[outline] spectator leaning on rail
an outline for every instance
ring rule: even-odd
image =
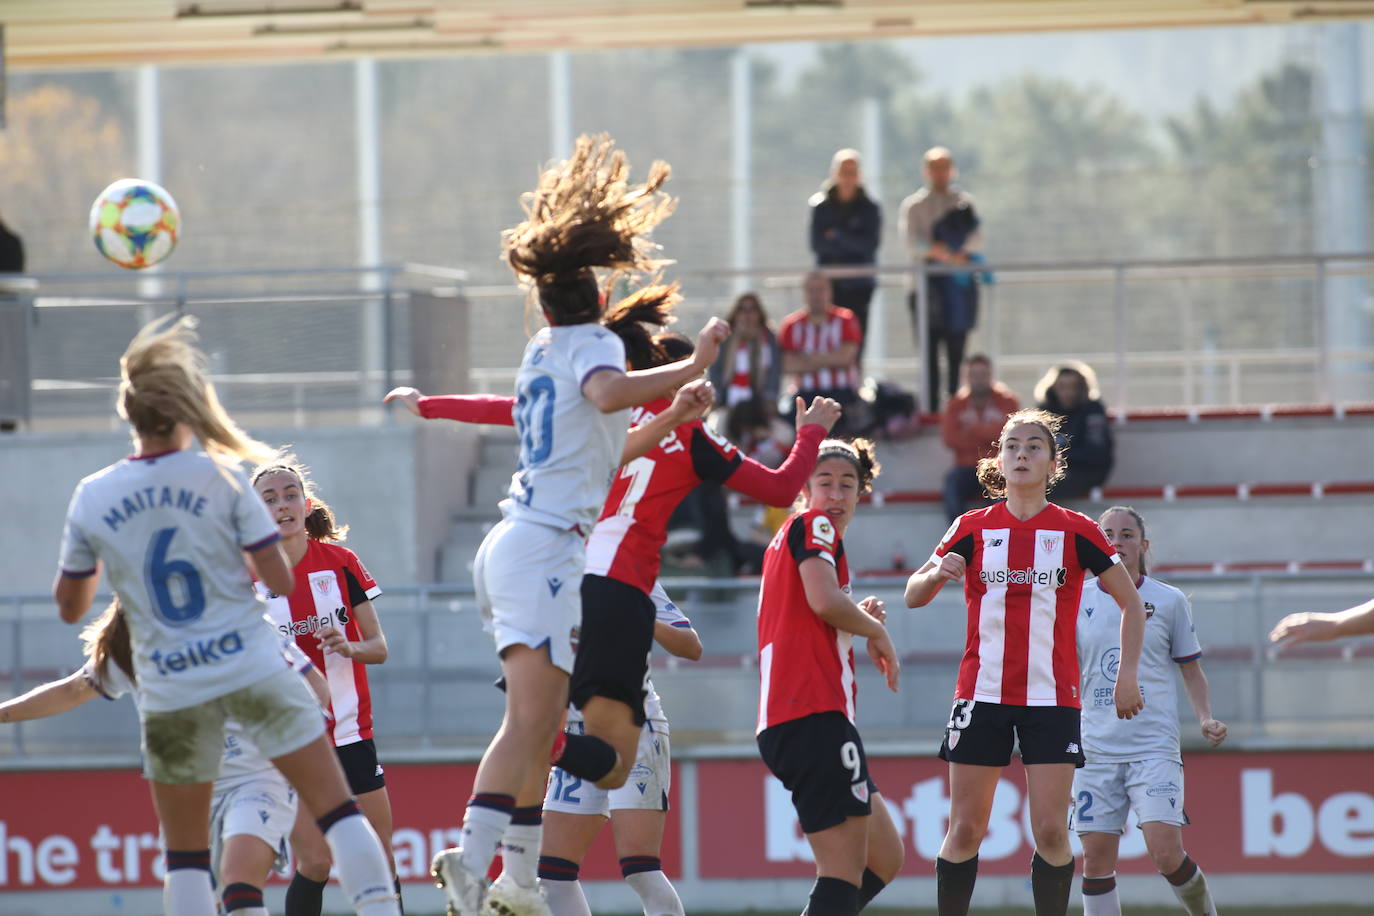
[[[818,267],[847,266],[871,266],[875,264],[881,235],[881,211],[878,203],[868,196],[861,180],[861,155],[856,149],[845,148],[836,152],[832,159],[830,176],[820,191],[811,197],[810,244]],[[874,275],[831,278],[833,303],[853,312],[865,337],[867,333],[869,306],[877,283]],[[864,343],[861,338],[858,353],[861,361]]]
[[[1063,418],[1060,433],[1060,447],[1066,449],[1067,469],[1062,479],[1054,486],[1053,495],[1057,501],[1086,497],[1093,488],[1103,485],[1112,470],[1114,455],[1114,441],[1105,407],[1100,397],[1096,374],[1087,364],[1076,361],[1066,361],[1051,367],[1035,387],[1037,406]]]
[[[901,233],[912,260],[933,264],[961,265],[976,261],[983,241],[971,196],[951,183],[957,174],[950,150],[936,146],[924,154],[925,185],[903,201],[900,215]],[[930,411],[939,411],[941,380],[938,353],[943,342],[945,353],[945,391],[952,396],[958,386],[960,366],[967,336],[977,323],[978,288],[971,275],[930,277],[926,286],[927,306],[927,395]],[[914,292],[909,298],[913,324],[917,319]]]
[[[944,477],[943,502],[948,519],[952,521],[964,513],[968,503],[984,493],[977,477],[977,464],[980,459],[996,457],[997,440],[1007,417],[1020,408],[1019,401],[1009,388],[995,380],[991,360],[982,353],[969,356],[964,365],[965,383],[945,405],[941,418],[941,432],[944,443],[953,452],[954,464]]]
[[[791,395],[800,396],[807,404],[815,397],[829,397],[838,401],[846,411],[858,402],[860,381],[857,356],[863,334],[854,313],[832,304],[830,282],[821,274],[813,271],[805,277],[803,286],[805,306],[787,315],[779,326],[778,339],[782,351],[783,371],[791,376],[789,396],[779,405],[789,421],[795,408]],[[842,438],[852,433],[852,420],[843,414],[832,430],[833,435]]]

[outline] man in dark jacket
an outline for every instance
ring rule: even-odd
[[[856,149],[841,149],[832,158],[831,176],[825,187],[811,198],[810,246],[815,254],[817,266],[870,266],[876,263],[881,231],[881,211],[879,205],[868,196],[861,182],[861,155]],[[861,359],[867,335],[869,306],[876,286],[876,278],[871,275],[859,277],[832,277],[832,300],[834,305],[853,311],[864,333],[859,352]]]
[[[0,218],[0,273],[23,273],[25,264],[24,249],[19,236],[12,232],[4,223],[3,218]]]
[[[1062,417],[1059,446],[1065,449],[1067,467],[1064,478],[1052,488],[1051,497],[1057,501],[1087,497],[1093,488],[1102,486],[1111,472],[1114,459],[1114,441],[1109,419],[1099,395],[1095,373],[1085,363],[1067,362],[1052,367],[1035,387],[1039,407]]]

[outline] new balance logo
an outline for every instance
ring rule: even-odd
[[[1076,754],[1080,752],[1080,747],[1078,743],[1071,742],[1067,745],[1065,753]]]
[[[994,538],[987,541],[987,546],[992,548],[996,548],[1002,546],[1005,541],[1001,538]]]
[[[552,596],[556,597],[559,591],[564,584],[562,580],[558,578],[548,578],[547,583]]]

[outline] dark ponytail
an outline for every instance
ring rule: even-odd
[[[877,461],[874,443],[867,439],[855,438],[850,440],[836,439],[825,439],[819,447],[816,464],[834,456],[848,460],[855,468],[859,479],[859,493],[863,494],[871,491],[873,482],[881,472],[881,466]]]

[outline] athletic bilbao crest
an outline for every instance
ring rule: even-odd
[[[318,592],[323,595],[328,594],[330,590],[333,579],[333,575],[331,572],[328,577],[322,576],[312,576],[312,583]]]
[[[869,789],[867,781],[863,780],[852,784],[851,789],[852,793],[860,802],[867,803],[869,800]]]
[[[1041,542],[1043,549],[1047,552],[1052,552],[1058,549],[1060,542],[1060,536],[1046,536],[1041,538]]]
[[[953,750],[959,741],[961,736],[961,732],[957,730],[947,730],[947,737],[946,742],[949,749]]]

